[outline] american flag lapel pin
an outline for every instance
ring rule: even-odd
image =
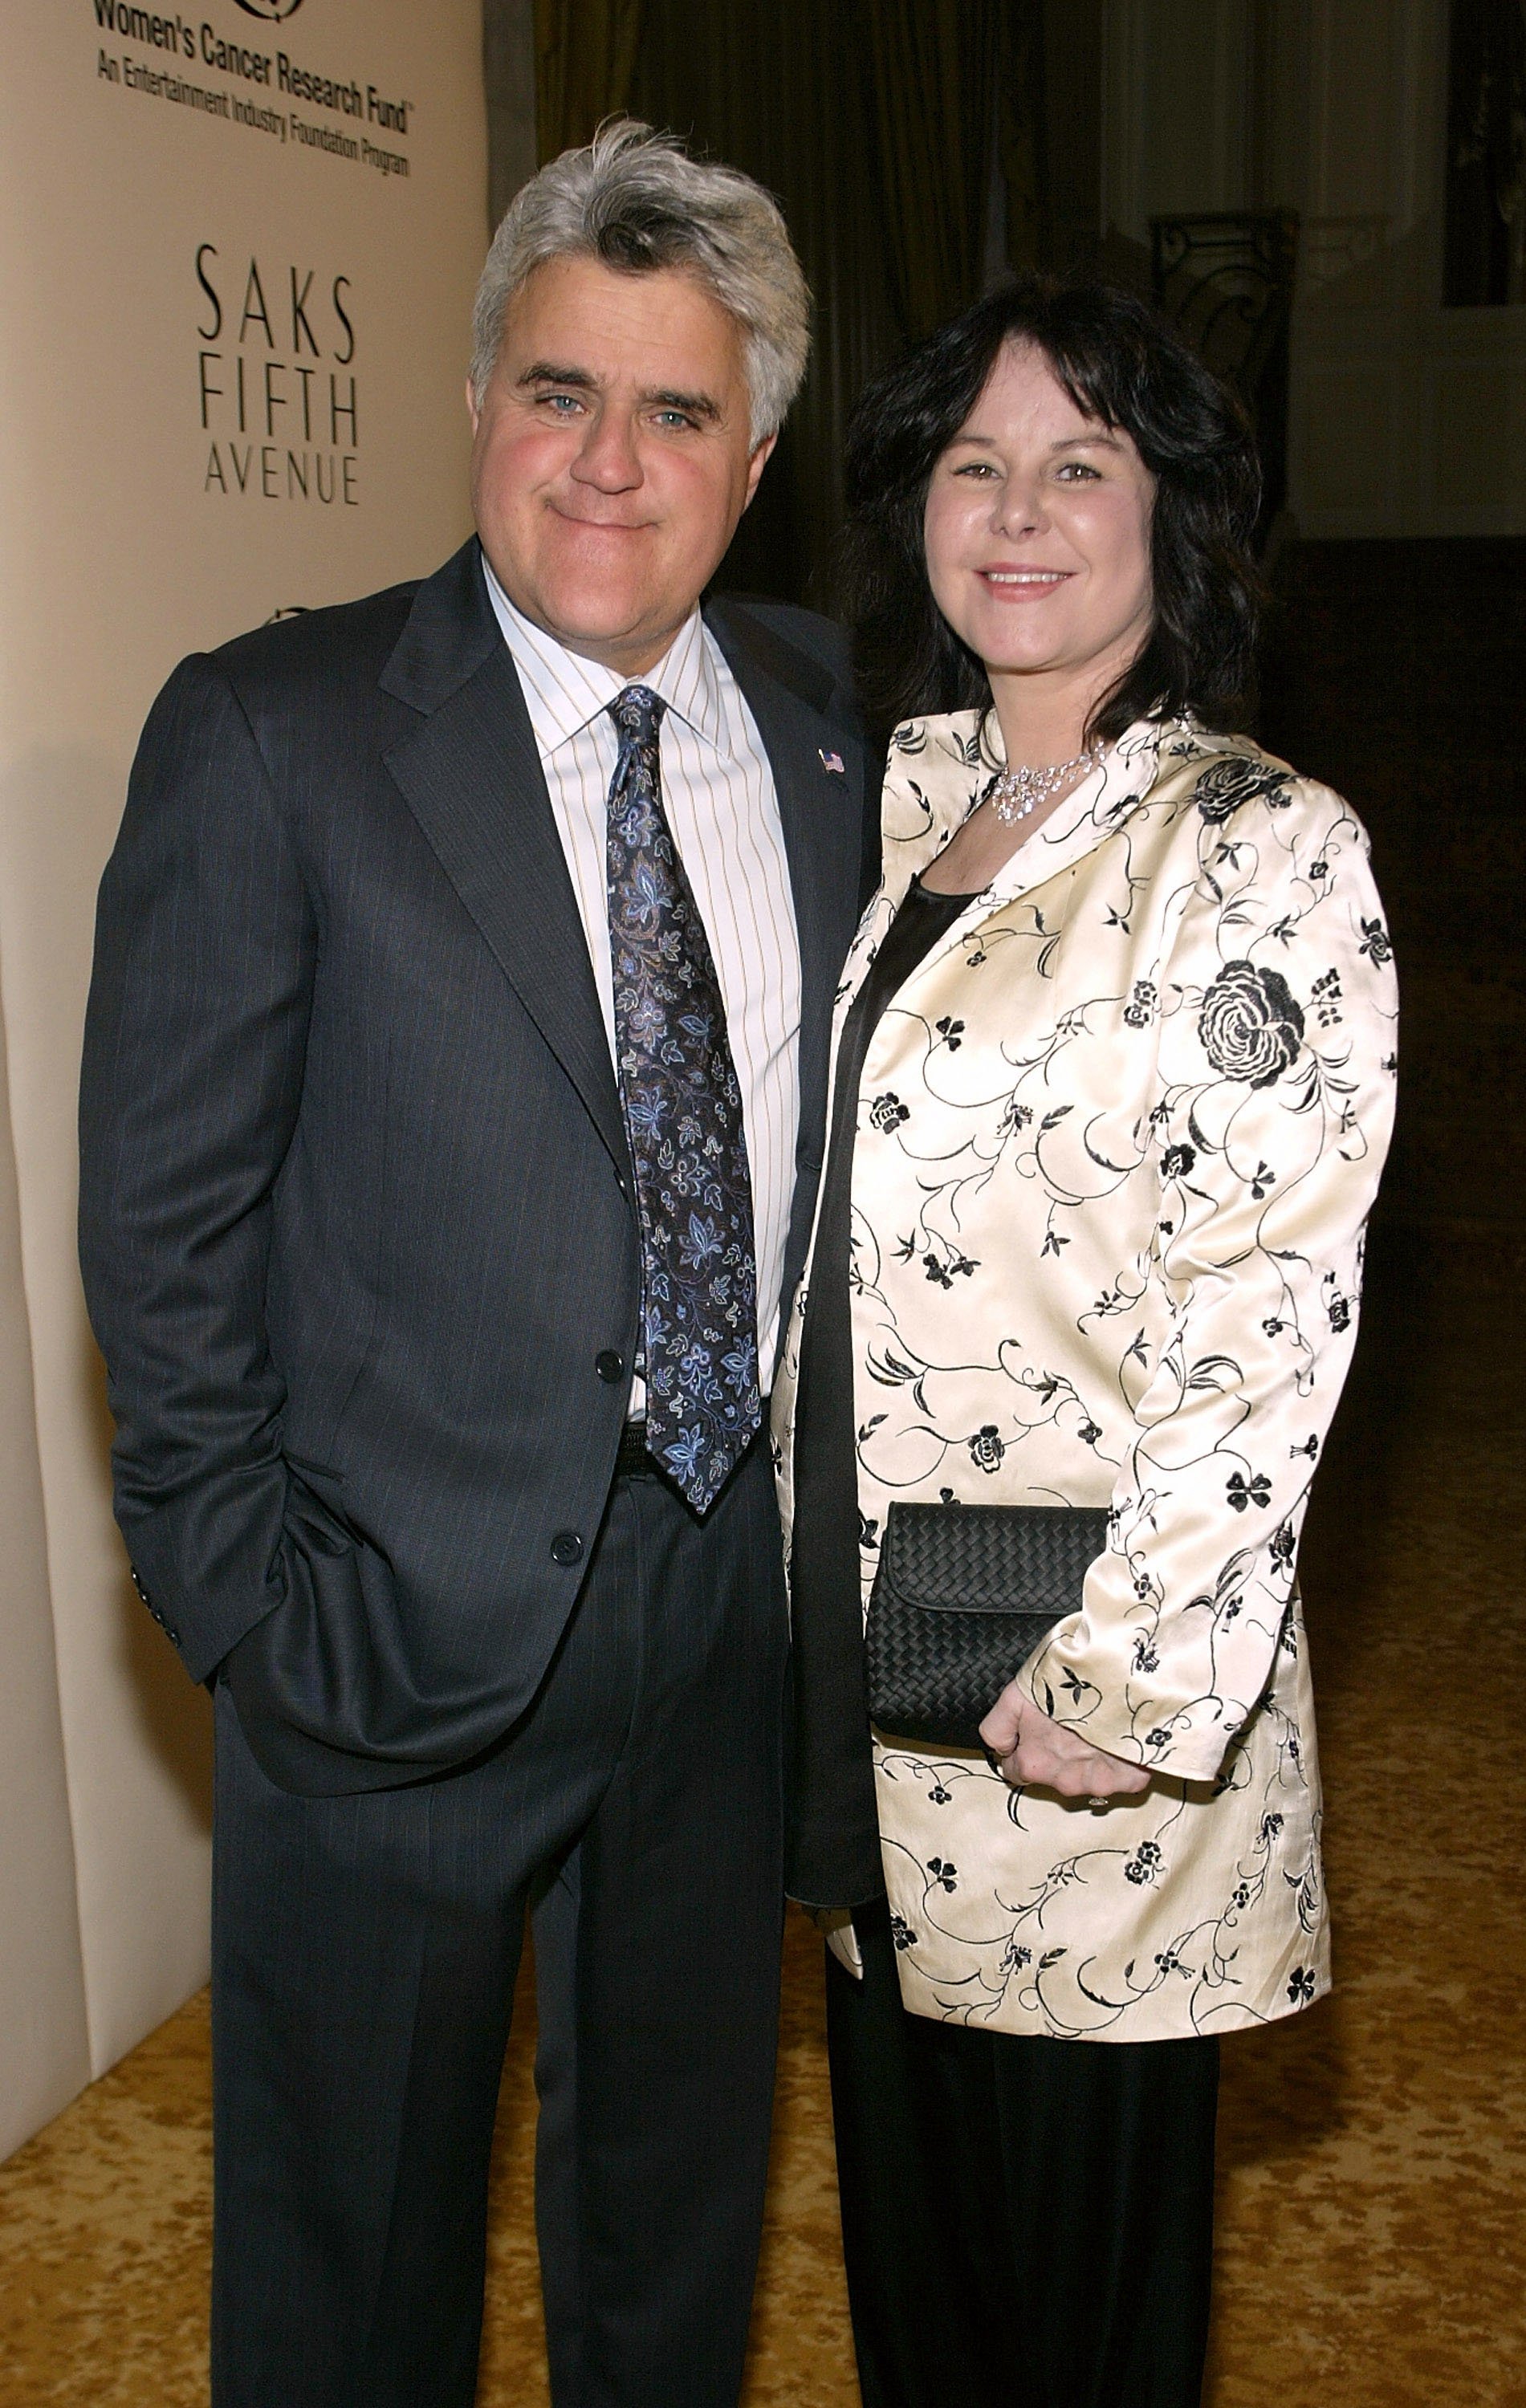
[[[835,752],[819,749],[818,755],[826,771],[831,774],[845,775],[844,764],[841,755]]]

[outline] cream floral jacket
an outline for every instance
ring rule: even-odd
[[[854,1174],[853,1318],[864,1598],[893,1499],[1110,1507],[1111,1543],[1087,1576],[1081,1611],[1058,1625],[1021,1674],[1042,1710],[1154,1773],[1147,1791],[1102,1814],[1007,1785],[980,1757],[875,1742],[884,1856],[905,2004],[926,2015],[1073,2039],[1150,2040],[1250,2026],[1305,2006],[1330,1984],[1314,1712],[1294,1570],[1300,1522],[1356,1335],[1363,1230],[1391,1129],[1397,1002],[1390,951],[1361,826],[1343,801],[1239,738],[1141,722],[969,908],[886,1010],[870,1047],[860,1091]],[[885,787],[885,877],[851,950],[837,1011],[840,1024],[911,881],[947,843],[989,783],[974,713],[898,729]],[[774,1428],[787,1531],[803,1286],[775,1391]]]

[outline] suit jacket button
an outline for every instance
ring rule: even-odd
[[[582,1535],[574,1531],[561,1531],[554,1536],[551,1544],[551,1555],[554,1562],[564,1568],[574,1566],[581,1560],[584,1550],[584,1542]]]
[[[623,1378],[626,1367],[623,1356],[615,1350],[602,1350],[596,1357],[595,1368],[600,1381],[610,1384],[615,1384]]]

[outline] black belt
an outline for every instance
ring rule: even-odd
[[[615,1469],[616,1478],[654,1472],[658,1469],[648,1451],[646,1441],[646,1421],[641,1419],[626,1419],[623,1426],[619,1442]]]

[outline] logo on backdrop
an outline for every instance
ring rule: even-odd
[[[361,406],[356,370],[358,313],[351,276],[309,262],[243,251],[226,257],[211,242],[202,242],[194,253],[194,280],[199,292],[195,389],[206,452],[203,491],[223,497],[349,508],[359,503]]]
[[[236,5],[252,17],[273,22],[282,22],[294,16],[303,4],[303,0],[236,0]]]

